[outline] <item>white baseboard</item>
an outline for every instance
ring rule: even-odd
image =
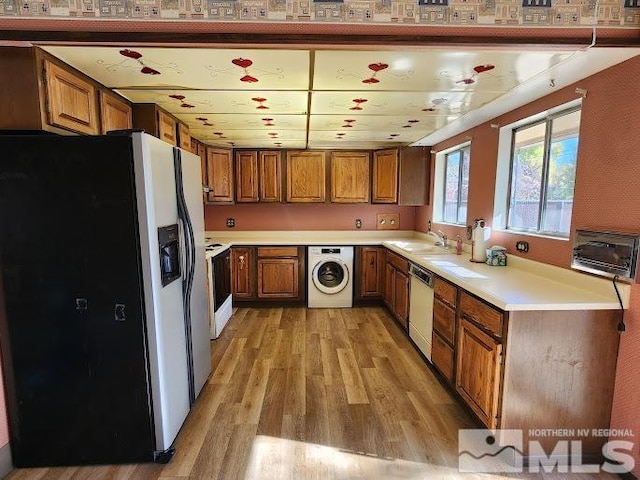
[[[0,448],[0,478],[3,478],[9,474],[13,469],[11,453],[10,444],[7,443],[6,445]]]

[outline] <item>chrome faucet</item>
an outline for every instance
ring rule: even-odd
[[[436,246],[440,246],[444,248],[448,248],[448,239],[445,233],[439,230],[437,233],[432,232],[434,231],[429,231],[428,234],[437,238],[437,240],[435,244]]]

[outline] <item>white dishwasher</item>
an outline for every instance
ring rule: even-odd
[[[409,320],[409,336],[422,352],[427,359],[431,362],[433,319],[434,289],[433,291],[433,273],[411,263],[410,268],[410,297]]]

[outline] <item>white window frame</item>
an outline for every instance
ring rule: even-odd
[[[543,121],[548,118],[573,109],[581,108],[582,98],[575,100],[541,112],[500,128],[496,175],[496,183],[494,197],[493,229],[509,233],[569,241],[569,235],[555,235],[548,233],[517,229],[507,228],[511,175],[513,140],[514,133],[518,128]]]
[[[437,223],[453,225],[466,225],[466,218],[460,223],[444,222],[444,215],[445,182],[446,166],[446,158],[448,154],[468,147],[470,150],[471,142],[470,140],[465,142],[444,150],[436,152],[435,167],[434,176],[435,180],[434,185],[434,196],[433,221]]]

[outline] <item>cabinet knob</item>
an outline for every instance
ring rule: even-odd
[[[244,255],[240,255],[238,258],[239,262],[239,267],[241,271],[244,267],[245,261],[245,257]]]

